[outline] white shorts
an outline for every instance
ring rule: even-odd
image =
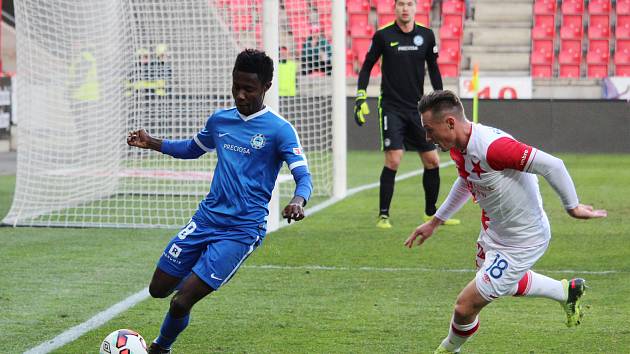
[[[483,240],[481,235],[477,243],[478,249],[476,263],[478,270],[476,274],[476,287],[484,299],[491,301],[501,296],[512,295],[514,294],[519,282],[545,252],[548,246],[549,242],[529,248],[518,248],[506,246],[502,246]]]

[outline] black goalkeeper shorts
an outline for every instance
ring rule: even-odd
[[[414,151],[423,152],[435,150],[436,148],[435,144],[426,142],[426,133],[421,124],[420,115],[414,111],[397,111],[386,109],[379,109],[381,136],[381,150],[395,150],[404,149],[408,151]]]

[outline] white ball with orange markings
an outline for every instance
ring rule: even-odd
[[[147,347],[144,338],[138,333],[132,330],[126,329],[119,329],[109,334],[102,342],[100,348],[100,354],[147,354]]]

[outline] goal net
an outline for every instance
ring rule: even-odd
[[[56,0],[23,0],[16,3],[18,76],[17,95],[17,113],[19,117],[18,162],[14,200],[9,213],[2,222],[9,225],[116,227],[178,227],[186,223],[209,190],[216,159],[215,154],[207,154],[196,160],[178,160],[153,151],[127,147],[125,142],[128,131],[143,128],[154,136],[171,139],[190,139],[203,127],[208,116],[216,109],[233,106],[231,94],[231,73],[236,55],[246,47],[263,48],[263,0],[207,0],[179,1],[157,0]],[[332,197],[335,174],[333,167],[334,155],[343,151],[333,151],[333,82],[331,54],[332,26],[330,1],[284,0],[271,17],[277,19],[280,65],[274,66],[280,77],[273,84],[280,88],[279,107],[273,107],[296,127],[308,159],[314,185],[313,203]],[[293,193],[294,183],[280,183],[280,196],[286,199]],[[285,165],[280,174],[290,174]]]

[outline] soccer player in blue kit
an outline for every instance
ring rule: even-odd
[[[197,158],[207,152],[216,151],[218,159],[209,194],[200,203],[190,222],[169,242],[159,260],[149,287],[150,295],[155,298],[165,298],[176,290],[158,336],[150,346],[148,353],[170,353],[170,349],[177,337],[188,325],[191,309],[197,302],[229,281],[243,262],[261,243],[265,236],[269,202],[281,165],[286,162],[296,182],[294,197],[283,210],[283,216],[289,222],[303,220],[304,207],[312,192],[312,184],[307,162],[296,131],[291,124],[263,103],[265,93],[270,88],[273,74],[273,61],[263,52],[247,48],[237,56],[233,72],[232,94],[237,107],[217,110],[209,117],[205,126],[194,138],[186,140],[163,140],[152,137],[144,130],[130,132],[127,139],[128,145],[158,151],[176,158],[189,159]]]

